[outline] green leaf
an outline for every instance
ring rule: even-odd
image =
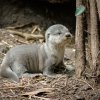
[[[85,6],[81,5],[82,6],[77,7],[75,12],[75,16],[77,16],[81,14],[86,10]]]

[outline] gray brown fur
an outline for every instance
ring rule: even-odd
[[[26,45],[19,45],[10,49],[7,53],[3,60],[3,61],[0,68],[0,72],[1,76],[8,78],[17,82],[19,81],[19,77],[20,77],[25,73],[27,72],[32,73],[43,73],[45,75],[51,75],[55,72],[53,72],[54,67],[62,66],[63,64],[63,60],[65,48],[66,41],[71,35],[69,31],[65,26],[58,24],[54,25],[52,25],[52,26],[48,28],[45,34],[45,36],[46,42],[43,44],[35,44],[37,43]]]

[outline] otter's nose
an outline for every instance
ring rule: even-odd
[[[72,37],[72,36],[73,35],[69,34],[64,35],[69,38]]]

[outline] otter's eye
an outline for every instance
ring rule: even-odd
[[[57,33],[60,35],[61,33],[62,32]]]
[[[51,37],[50,36],[50,34],[47,34],[47,38]]]

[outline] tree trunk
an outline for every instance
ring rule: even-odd
[[[92,64],[91,68],[93,72],[93,75],[96,74],[96,68],[97,70],[96,66],[96,62],[99,51],[99,40],[98,29],[97,18],[97,14],[96,10],[97,12],[96,7],[96,1],[94,0],[89,0],[90,2],[90,16],[91,30],[90,28],[91,34],[91,48],[92,60]]]
[[[89,0],[86,0],[86,10],[87,8],[86,13],[87,27],[87,50],[86,55],[88,62],[89,68],[92,64],[92,60],[91,51],[91,40],[90,27],[90,9]]]
[[[75,52],[76,56],[76,62],[75,60],[76,71],[76,75],[77,77],[81,77],[84,71],[85,67],[85,60],[86,62],[85,57],[85,40],[84,42],[85,38],[84,40],[83,27],[83,15],[82,14],[76,17],[76,33],[75,40],[76,54]],[[78,6],[82,5],[82,0],[76,0],[76,7],[80,7]]]

